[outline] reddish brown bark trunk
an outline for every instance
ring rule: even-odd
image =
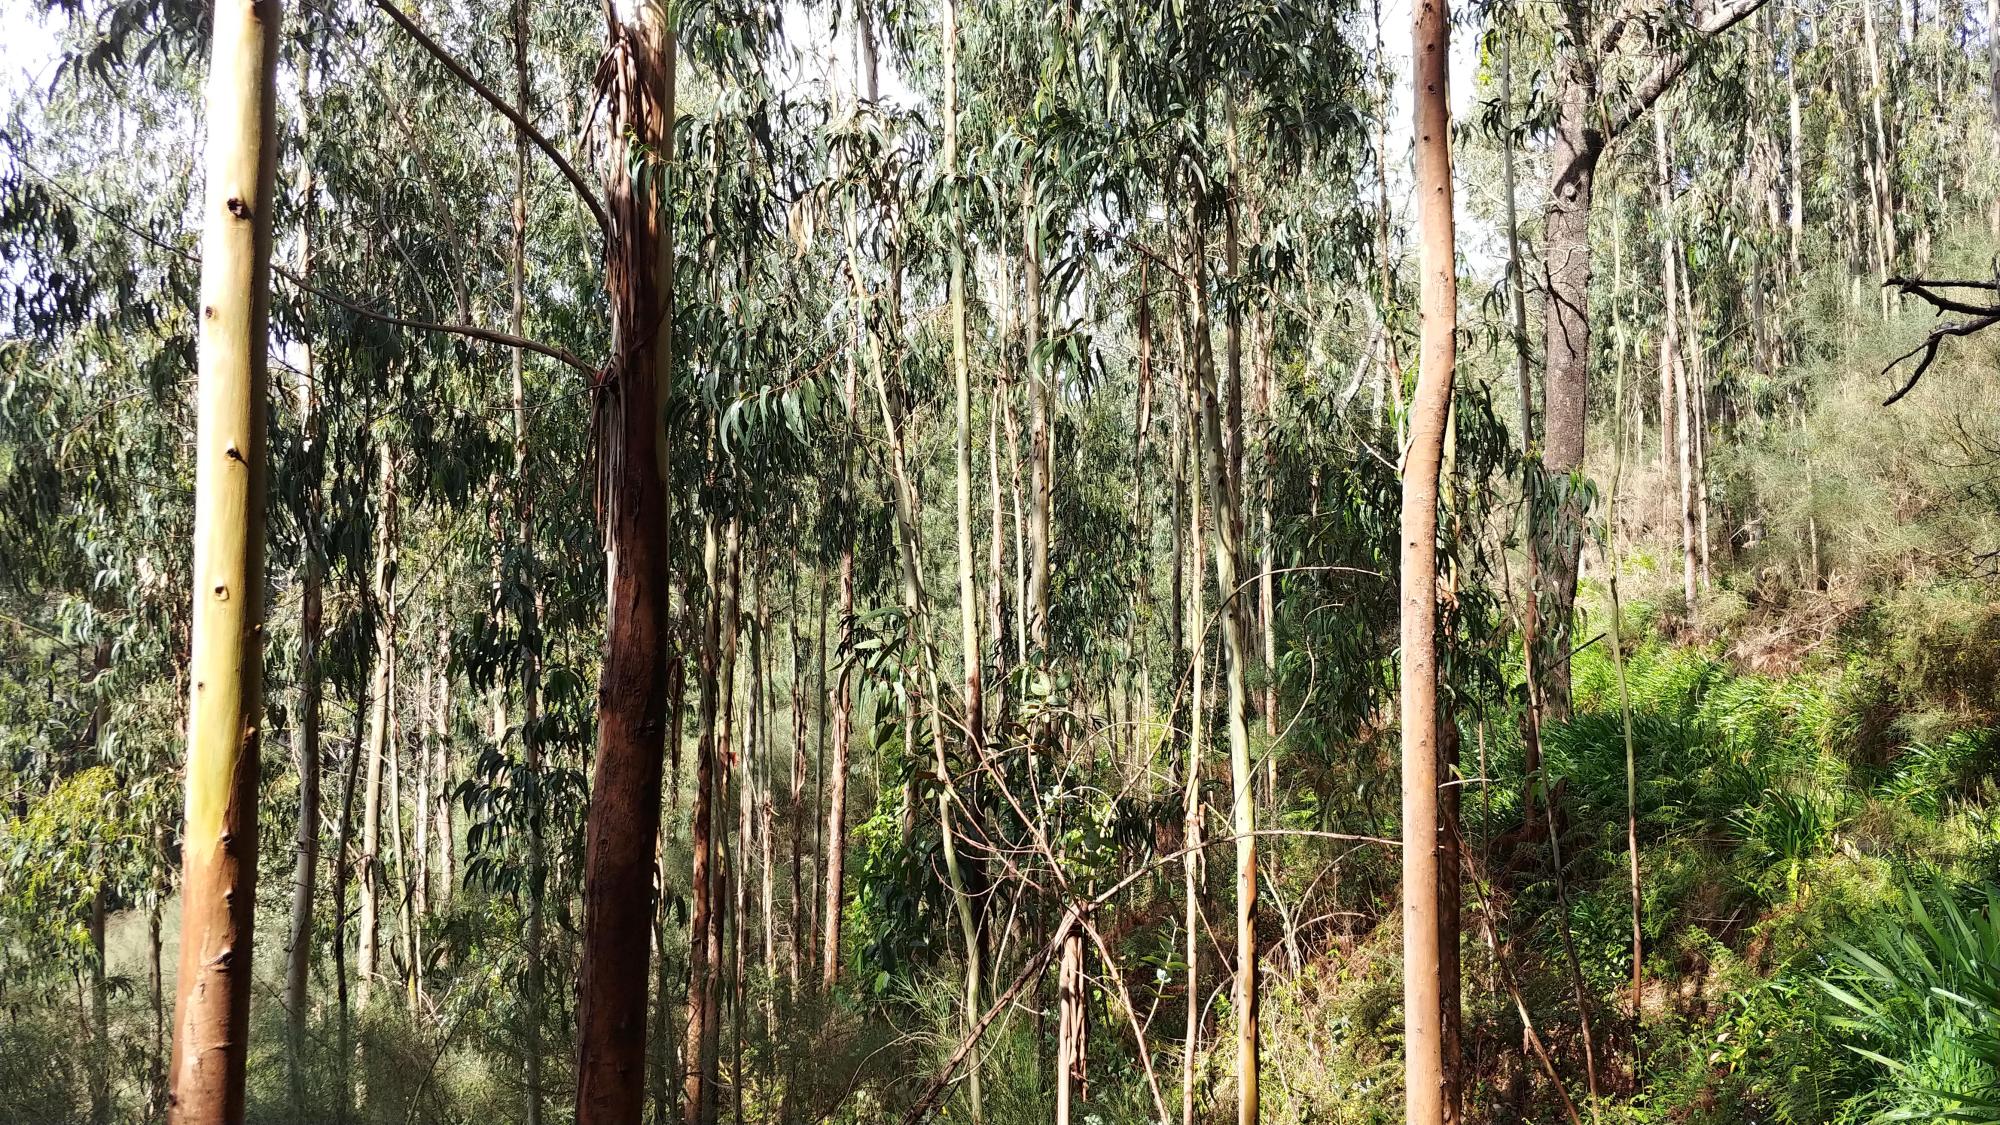
[[[662,412],[670,370],[671,234],[661,208],[630,178],[621,151],[612,161],[607,193],[614,226],[607,252],[607,283],[613,306],[613,362],[599,391],[599,449],[608,588],[605,655],[598,699],[599,735],[587,822],[578,1024],[578,1119],[581,1125],[622,1125],[639,1120],[644,1097],[647,988],[654,844],[658,833],[667,701],[668,558]],[[618,137],[628,129],[670,159],[675,42],[649,9],[634,21],[613,23],[611,48],[618,62],[611,95]]]

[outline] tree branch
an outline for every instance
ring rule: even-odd
[[[363,317],[400,327],[451,334],[531,352],[554,359],[594,378],[599,374],[599,370],[563,348],[504,332],[475,325],[420,321],[399,317],[373,310],[309,283],[287,269],[273,265],[274,272],[301,290]]]
[[[594,378],[600,371],[568,351],[557,346],[474,325],[420,321],[397,317],[373,310],[309,283],[285,267],[273,263],[272,272],[301,290],[364,317],[401,327],[457,335],[540,354],[559,361]],[[42,171],[23,161],[21,166],[80,207],[104,219],[126,233],[198,267],[202,264],[199,256],[133,225],[82,198]]]
[[[511,122],[555,164],[588,208],[608,242],[611,237],[611,222],[603,206],[582,176],[550,141],[530,123],[520,110],[506,102],[500,95],[482,82],[442,46],[432,39],[391,0],[373,0],[374,5],[390,17],[428,53],[455,76]]]
[[[1974,305],[1936,293],[1931,286],[1945,286],[1967,288],[2000,288],[1994,283],[1935,281],[1917,279],[1891,278],[1885,283],[1902,293],[1919,297],[1943,312],[1959,312],[1971,319],[1941,323],[1932,328],[1919,345],[1895,359],[1882,370],[1885,375],[1913,356],[1922,356],[1906,382],[1882,403],[1883,407],[1893,405],[1912,391],[1936,359],[1945,338],[1970,336],[2000,323],[2000,305],[1986,306]]]
[[[1685,72],[1702,42],[1714,38],[1750,16],[1763,6],[1766,0],[1728,0],[1698,18],[1693,28],[1696,43],[1688,49],[1671,52],[1661,57],[1615,114],[1607,115],[1604,132],[1607,141],[1614,139],[1638,120]]]
[[[1064,914],[1049,942],[1024,963],[1008,987],[980,1017],[940,1069],[927,1083],[900,1120],[901,1125],[918,1125],[933,1108],[954,1074],[1000,1012],[1010,1006],[1028,984],[1045,968],[1077,920],[1077,914],[1072,910]]]

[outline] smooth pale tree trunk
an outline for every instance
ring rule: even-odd
[[[399,923],[397,936],[405,969],[404,986],[405,998],[413,1017],[417,1010],[420,981],[417,970],[414,920],[411,913],[412,901],[411,870],[404,844],[403,803],[401,785],[402,768],[400,751],[404,741],[400,718],[392,708],[387,769],[391,856],[393,860]],[[391,695],[393,700],[396,689],[396,677],[391,675]]]
[[[1789,212],[1788,216],[1789,236],[1788,251],[1792,283],[1796,286],[1803,284],[1802,247],[1805,215],[1801,103],[1796,74],[1799,54],[1796,20],[1792,5],[1786,4],[1784,23],[1787,39],[1792,41],[1790,56],[1784,69],[1788,112]],[[2000,53],[1995,54],[1995,97],[1996,113],[2000,113]],[[1988,0],[1990,14],[2000,7],[2000,0]],[[1989,18],[1989,27],[1995,26]]]
[[[879,334],[869,334],[870,367],[885,434],[893,494],[897,548],[901,564],[902,596],[913,649],[926,648],[929,607],[921,573],[919,499],[909,465],[905,438],[907,423],[890,391],[887,363]],[[940,790],[937,798],[940,821],[941,850],[966,952],[966,1018],[969,1027],[977,1019],[981,953],[970,902],[962,872],[950,808],[950,777],[946,761],[935,667],[923,669],[929,680],[929,726]],[[976,1125],[984,1119],[980,1061],[975,1051],[966,1060],[971,1117]],[[891,316],[901,315],[900,262],[892,265],[886,302]],[[914,731],[916,699],[913,694],[906,717],[908,728]],[[850,225],[849,260],[859,261]]]
[[[1189,248],[1193,266],[1188,271],[1189,301],[1193,319],[1192,355],[1200,383],[1198,396],[1208,491],[1215,497],[1210,529],[1218,592],[1223,601],[1217,615],[1224,643],[1232,786],[1232,821],[1236,855],[1236,920],[1237,942],[1233,1003],[1236,1025],[1237,1119],[1241,1125],[1254,1125],[1259,1115],[1259,1002],[1256,918],[1257,868],[1255,782],[1249,747],[1245,671],[1251,658],[1243,614],[1236,609],[1239,596],[1241,502],[1230,466],[1231,450],[1224,432],[1224,411],[1209,342],[1206,272],[1198,242]],[[1190,214],[1190,231],[1196,230]]]
[[[294,765],[298,775],[300,809],[296,828],[293,889],[286,970],[287,1064],[293,1114],[305,1116],[308,1106],[304,1059],[321,811],[320,743],[322,680],[319,652],[323,630],[324,549],[321,537],[324,421],[320,416],[312,340],[309,327],[300,351],[296,401],[301,437],[302,486],[305,490],[300,588],[297,720],[294,729]],[[301,191],[306,202],[299,247],[298,277],[310,281],[312,270],[311,238],[315,188],[313,170],[307,167]],[[300,97],[309,100],[311,51],[301,54]]]
[[[1005,382],[1004,365],[996,365],[988,404],[987,469],[990,522],[988,561],[988,629],[993,649],[996,673],[990,703],[982,702],[982,709],[1001,717],[995,720],[996,728],[1003,724],[1008,711],[1006,676],[1009,650],[1007,636],[1005,558],[1005,509],[1001,478],[1000,418],[1002,413],[1001,400],[1008,392]]]
[[[183,904],[168,1116],[175,1123],[232,1125],[244,1118],[255,898],[265,559],[267,325],[276,154],[275,87],[280,11],[277,2],[219,4],[214,14],[205,110],[206,146],[195,454],[195,519],[186,798],[183,832]]]
[[[427,814],[433,817],[436,848],[435,867],[439,905],[448,907],[455,888],[455,867],[453,859],[453,822],[451,813],[454,800],[450,749],[451,743],[453,708],[449,670],[449,634],[440,629],[441,670],[437,680],[437,742],[431,767],[433,782],[432,807]]]
[[[1683,322],[1682,370],[1688,383],[1690,465],[1696,528],[1693,538],[1698,556],[1701,588],[1707,589],[1711,583],[1712,573],[1708,528],[1709,493],[1706,480],[1707,382],[1704,367],[1704,351],[1701,345],[1700,320],[1694,298],[1694,283],[1683,256],[1678,259]]]
[[[415,915],[420,922],[429,917],[432,907],[431,832],[432,768],[441,725],[441,713],[436,709],[437,688],[444,678],[444,669],[448,667],[448,627],[440,627],[437,637],[437,647],[432,665],[425,669],[422,682],[424,708],[430,717],[424,725],[424,735],[416,743],[416,794],[412,805],[413,825],[412,853],[414,870],[412,886],[415,897]]]
[[[1200,776],[1206,718],[1204,695],[1207,650],[1198,547],[1194,555],[1185,610],[1177,601],[1176,612],[1186,612],[1186,634],[1194,639],[1188,672],[1191,707],[1184,776],[1184,916],[1185,956],[1188,969],[1186,1021],[1182,1057],[1182,1125],[1193,1125],[1195,1119],[1194,1078],[1201,1019],[1199,940],[1201,935],[1200,882],[1202,873]],[[1190,472],[1188,486],[1186,542],[1199,545],[1202,537],[1202,493],[1200,472]],[[1183,456],[1178,445],[1193,446],[1198,429],[1197,393],[1191,384],[1183,397],[1183,442],[1177,444],[1177,455],[1190,462],[1195,456],[1192,448]],[[1193,369],[1183,330],[1181,356],[1184,375]],[[1177,531],[1176,585],[1178,589],[1182,561]]]
[[[611,15],[613,63],[608,97],[615,151],[607,163],[607,207],[613,219],[606,282],[612,305],[612,361],[600,401],[598,445],[607,575],[606,637],[598,700],[598,739],[585,832],[584,915],[578,986],[577,1115],[579,1125],[630,1125],[643,1111],[654,849],[659,827],[667,702],[669,569],[664,470],[668,455],[663,410],[671,373],[673,248],[670,224],[654,193],[635,183],[624,155],[625,136],[650,146],[664,164],[672,161],[676,43],[660,7],[644,4],[628,16]]]
[[[1446,0],[1418,0],[1413,31],[1415,175],[1419,232],[1420,340],[1418,384],[1410,413],[1410,437],[1402,484],[1401,537],[1401,695],[1404,970],[1407,1118],[1411,1125],[1441,1125],[1446,1117],[1438,899],[1439,873],[1438,665],[1436,652],[1438,485],[1453,387],[1457,301],[1448,71],[1449,21]]]
[[[347,889],[355,870],[349,859],[354,828],[353,813],[354,798],[361,773],[361,758],[365,752],[366,688],[358,683],[353,734],[343,783],[335,841],[332,896],[334,973],[336,998],[336,1033],[335,1116],[340,1125],[345,1125],[350,1115],[353,1091],[350,1075],[352,1060],[351,1016],[346,955],[347,916]]]
[[[1890,169],[1890,138],[1885,126],[1883,99],[1885,79],[1876,21],[1874,0],[1864,0],[1860,3],[1865,51],[1869,66],[1871,114],[1873,129],[1871,150],[1872,186],[1870,200],[1878,244],[1878,281],[1884,282],[1897,271],[1899,254],[1896,224],[1896,201]],[[1889,292],[1886,286],[1882,289],[1883,312],[1888,310]]]
[[[381,873],[379,855],[384,764],[392,717],[394,669],[397,656],[395,589],[398,547],[396,466],[388,441],[379,441],[378,506],[375,537],[374,602],[376,656],[371,691],[368,732],[365,749],[366,768],[358,874],[360,902],[358,923],[357,1008],[366,1009],[379,962]]]
[[[1615,428],[1612,466],[1606,493],[1606,530],[1604,541],[1608,557],[1610,614],[1607,630],[1622,718],[1626,776],[1627,848],[1630,900],[1632,976],[1631,997],[1635,1061],[1643,1014],[1643,951],[1641,870],[1637,834],[1637,792],[1635,743],[1631,701],[1627,681],[1621,595],[1622,566],[1619,545],[1619,490],[1623,480],[1625,448],[1622,425]],[[1623,416],[1626,363],[1623,329],[1618,317],[1619,297],[1623,289],[1623,249],[1622,224],[1614,222],[1613,241],[1614,280],[1612,294],[1615,338],[1618,342],[1614,370],[1614,417]]]
[[[965,288],[966,237],[963,210],[954,195],[950,205],[953,238],[950,253],[949,299],[955,398],[955,424],[957,556],[963,672],[965,737],[969,756],[976,761],[984,755],[981,679],[982,651],[979,630],[980,606],[976,582],[972,526],[971,407],[970,367]],[[957,70],[957,1],[945,0],[944,159],[946,174],[955,179],[959,174]],[[978,1012],[968,1009],[968,1018],[976,1018]]]
[[[955,419],[957,559],[964,698],[964,739],[968,761],[979,762],[985,757],[981,681],[980,606],[975,576],[972,532],[970,374],[965,287],[966,234],[962,208],[955,194],[949,202],[953,236],[950,254],[949,298],[955,395]],[[937,720],[939,702],[933,693],[932,710],[934,747],[941,785],[938,800],[942,837],[967,954],[965,977],[965,1018],[969,1029],[975,1025],[981,1011],[982,952],[953,834],[950,799],[953,790],[941,739],[943,726]],[[958,119],[958,0],[946,0],[944,39],[944,158],[946,173],[955,179],[959,174]],[[972,1118],[976,1124],[984,1118],[979,1062],[975,1055],[969,1062]]]
[[[774,804],[772,794],[774,773],[772,723],[776,709],[768,647],[770,636],[770,606],[766,590],[767,565],[758,566],[756,589],[758,607],[753,636],[752,695],[759,733],[754,777],[759,868],[759,914],[763,969],[768,983],[776,981],[775,896],[773,858]]]
[[[1512,43],[1515,35],[1510,28],[1500,32],[1500,104],[1503,114],[1509,115],[1502,129],[1504,219],[1508,258],[1509,284],[1509,311],[1514,345],[1516,386],[1520,419],[1519,436],[1522,454],[1527,457],[1533,450],[1535,432],[1530,347],[1527,332],[1526,276],[1520,247],[1514,136],[1512,82]],[[1535,531],[1531,525],[1528,536],[1529,542],[1533,542]]]
[[[1672,385],[1678,461],[1679,524],[1681,528],[1683,596],[1690,616],[1698,605],[1696,529],[1690,454],[1690,416],[1686,366],[1681,353],[1679,330],[1681,311],[1679,297],[1679,239],[1671,232],[1673,206],[1672,159],[1668,145],[1667,114],[1663,106],[1654,116],[1653,125],[1656,159],[1657,197],[1662,218],[1670,232],[1662,244],[1662,284],[1664,309],[1659,347],[1662,386]]]
[[[824,903],[821,923],[822,935],[820,981],[822,990],[831,991],[838,980],[841,958],[846,799],[851,719],[849,708],[851,664],[843,658],[835,674],[833,692],[826,705],[831,713],[831,758],[827,766],[826,831],[824,847]],[[852,540],[843,543],[839,567],[839,652],[849,653],[854,639],[855,605],[855,579]],[[846,399],[851,419],[855,400],[854,370],[850,367]]]
[[[1260,512],[1262,525],[1259,576],[1260,631],[1262,638],[1262,669],[1265,679],[1263,705],[1266,737],[1274,741],[1281,735],[1278,708],[1278,647],[1276,631],[1276,544],[1274,528],[1274,489],[1277,476],[1276,411],[1272,327],[1267,316],[1259,337],[1261,344],[1257,365],[1259,376],[1258,406],[1265,426],[1264,476],[1261,483]],[[1276,778],[1277,755],[1274,748],[1268,752],[1267,780],[1270,805],[1277,807]]]
[[[1135,762],[1149,764],[1154,745],[1154,720],[1147,637],[1151,615],[1151,566],[1152,514],[1146,500],[1154,391],[1152,298],[1145,261],[1141,262],[1136,316],[1137,348],[1137,425],[1135,429],[1133,456],[1132,532],[1141,578],[1133,584],[1132,599],[1134,634],[1128,645],[1128,657],[1136,667],[1136,714],[1132,732]],[[998,560],[996,555],[995,576],[997,581]],[[995,496],[997,518],[997,486]]]
[[[1043,341],[1042,244],[1039,185],[1033,170],[1023,180],[1021,199],[1023,236],[1022,257],[1024,276],[1023,293],[1028,371],[1029,427],[1028,570],[1026,643],[1029,651],[1041,653],[1048,642],[1049,582],[1053,456],[1050,379]]]
[[[840,665],[835,677],[834,695],[826,702],[832,716],[832,758],[827,770],[825,867],[820,980],[822,990],[830,992],[838,981],[841,963],[841,925],[844,899],[846,800],[851,738],[851,661],[843,657],[853,650],[855,620],[855,565],[853,535],[843,535],[839,565]],[[843,403],[847,422],[842,451],[842,510],[853,512],[856,508],[854,452],[860,423],[858,388],[859,353],[868,334],[866,288],[861,272],[854,208],[851,200],[846,207],[846,261],[855,308],[852,340],[846,368]],[[867,101],[872,105],[877,99],[877,74],[868,0],[857,3],[856,56]]]
[[[788,796],[790,897],[789,904],[788,980],[792,995],[796,996],[802,977],[804,952],[811,944],[804,884],[804,838],[806,823],[805,791],[807,776],[806,730],[807,720],[805,681],[798,621],[798,576],[802,567],[795,554],[793,564],[791,611],[787,616],[787,642],[789,708],[792,731],[790,786]]]

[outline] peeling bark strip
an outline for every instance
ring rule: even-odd
[[[599,464],[607,570],[606,642],[598,702],[599,736],[586,828],[585,911],[579,985],[577,1114],[580,1125],[623,1125],[640,1120],[644,1102],[647,995],[642,983],[648,976],[655,840],[658,836],[667,704],[668,558],[662,405],[667,396],[671,354],[672,242],[665,210],[630,177],[622,140],[629,133],[662,160],[671,160],[675,42],[657,7],[648,5],[630,19],[612,15],[606,97],[614,115],[607,187],[613,237],[607,248],[607,284],[613,307],[613,359],[598,390]]]
[[[274,0],[216,5],[206,106],[208,141],[199,347],[196,494],[182,935],[168,1109],[169,1122],[225,1125],[243,1120],[257,837],[256,806],[260,734],[266,473],[265,408],[272,207],[275,172],[275,78],[280,12]]]

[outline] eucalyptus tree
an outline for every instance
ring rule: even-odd
[[[1426,0],[1416,7],[1411,49],[1418,205],[1421,333],[1418,381],[1412,405],[1409,446],[1403,469],[1401,567],[1402,908],[1407,1120],[1412,1125],[1442,1125],[1462,1111],[1447,1095],[1444,1004],[1457,1005],[1457,996],[1445,997],[1440,974],[1442,938],[1457,943],[1456,927],[1442,934],[1439,915],[1439,858],[1443,833],[1456,826],[1440,826],[1437,635],[1438,482],[1451,410],[1456,353],[1457,291],[1449,100],[1449,15],[1446,0]]]
[[[177,987],[169,1121],[234,1122],[243,1118],[255,902],[264,589],[265,412],[271,248],[277,159],[275,89],[279,36],[277,7],[238,7],[214,15],[206,114],[207,147],[204,219],[193,599],[181,955]]]
[[[1652,14],[1627,6],[1612,8],[1593,0],[1566,0],[1558,7],[1557,48],[1553,77],[1555,112],[1543,237],[1544,343],[1542,464],[1553,474],[1566,475],[1583,466],[1591,361],[1590,286],[1594,256],[1589,230],[1599,161],[1684,74],[1703,50],[1762,6],[1765,0],[1733,0]],[[1547,708],[1558,719],[1569,714],[1569,640],[1582,540],[1566,528],[1582,519],[1568,500],[1556,518],[1563,528],[1542,528],[1543,559],[1552,608],[1543,689]],[[1643,38],[1646,50],[1629,45]]]
[[[605,645],[585,868],[585,916],[577,1036],[579,1122],[634,1122],[642,1111],[653,852],[659,823],[662,761],[658,744],[666,729],[668,544],[662,541],[667,500],[661,465],[667,453],[663,406],[670,392],[673,349],[674,245],[659,188],[639,180],[623,144],[639,145],[657,168],[673,161],[676,38],[663,6],[647,3],[631,13],[610,15],[610,125],[613,141],[607,181],[606,284],[612,299],[612,360],[604,375],[599,454],[608,574]]]

